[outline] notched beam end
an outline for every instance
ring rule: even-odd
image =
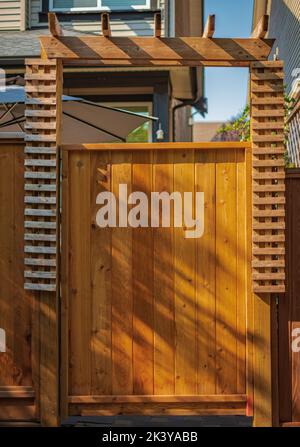
[[[206,38],[212,38],[214,34],[215,30],[215,15],[209,15],[207,19],[206,25],[203,33],[203,37]]]
[[[110,17],[108,13],[102,13],[101,16],[101,22],[102,32],[103,36],[108,38],[111,37]]]
[[[56,15],[54,12],[49,12],[48,15],[48,24],[50,32],[53,37],[61,37],[64,35],[63,32],[62,28]]]
[[[158,13],[156,13],[154,17],[154,36],[158,38],[160,38],[162,34],[162,17],[160,12]]]
[[[265,38],[268,32],[269,28],[269,15],[265,14],[266,15],[263,15],[257,24],[255,28],[252,33],[252,37],[255,38],[261,38],[261,39]]]

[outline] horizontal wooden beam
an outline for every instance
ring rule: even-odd
[[[203,38],[212,38],[214,34],[215,30],[215,15],[209,15],[207,19],[206,25],[203,34]]]
[[[41,36],[40,40],[43,54],[49,59],[80,60],[95,60],[118,61],[118,64],[126,65],[132,61],[147,65],[151,61],[160,61],[160,65],[168,66],[172,62],[200,65],[205,61],[216,62],[220,61],[232,63],[262,61],[267,59],[273,46],[274,40],[251,39],[210,39],[199,37],[171,38],[127,37],[113,37],[109,39],[97,36],[65,37],[56,38],[52,36]]]
[[[36,396],[35,395],[33,388],[28,386],[1,386],[0,389],[0,399],[32,399]]]
[[[252,33],[252,37],[255,38],[261,38],[259,39],[265,38],[266,34],[267,35],[269,27],[269,15],[263,15],[257,24],[255,28]]]
[[[152,416],[159,416],[163,415],[174,416],[207,416],[211,415],[216,416],[246,416],[246,404],[242,403],[232,404],[227,406],[215,404],[215,406],[196,403],[196,404],[189,403],[171,404],[159,404],[155,403],[137,404],[116,404],[112,403],[107,405],[99,404],[95,404],[91,406],[87,404],[70,404],[69,409],[69,416],[103,416],[130,415],[135,415],[140,412],[142,406],[143,415]]]
[[[62,59],[64,67],[111,67],[125,67],[129,68],[146,67],[160,67],[164,66],[171,67],[185,67],[183,66],[194,67],[249,67],[249,62],[245,61],[218,61],[184,60],[168,61],[156,59],[157,60],[136,60],[132,59],[128,60],[109,60],[101,59],[95,60],[84,59],[86,60],[78,59]]]
[[[245,142],[228,142],[188,143],[176,143],[171,143],[111,143],[89,144],[67,145],[62,145],[60,149],[65,150],[100,151],[137,151],[141,150],[145,151],[158,150],[162,151],[167,150],[216,150],[214,149],[222,150],[237,149],[244,150],[247,148],[251,148],[251,143]]]
[[[63,36],[63,32],[60,24],[55,13],[51,12],[49,12],[48,15],[48,24],[51,35],[56,38]]]
[[[70,403],[103,403],[101,404],[110,403],[165,403],[220,403],[245,403],[247,400],[247,396],[242,394],[236,394],[232,395],[180,395],[176,396],[166,395],[167,396],[159,395],[107,395],[69,396],[68,400]]]

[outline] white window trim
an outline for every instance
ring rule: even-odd
[[[64,8],[54,8],[54,0],[49,0],[49,10],[55,12],[70,12],[85,11],[83,12],[90,11],[114,11],[107,7],[103,6],[102,5],[102,0],[97,0],[97,6],[95,7],[86,7]],[[136,10],[147,10],[151,9],[151,0],[146,0],[146,5],[133,5],[132,8]],[[130,11],[130,9],[125,8],[119,10]]]

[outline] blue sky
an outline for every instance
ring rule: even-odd
[[[205,95],[208,99],[208,113],[204,120],[207,121],[224,121],[236,115],[243,109],[246,104],[248,76],[248,69],[244,68],[205,68]],[[205,23],[208,14],[216,14],[216,26],[215,37],[249,37],[251,33],[253,5],[253,0],[205,0]],[[204,121],[201,116],[195,115],[194,119],[198,121]]]

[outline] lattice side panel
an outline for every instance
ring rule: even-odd
[[[259,62],[251,64],[251,111],[252,121],[251,128],[253,147],[253,242],[253,254],[252,267],[253,291],[257,293],[283,293],[285,289],[285,202],[284,131],[284,104],[283,63],[279,61],[271,62]]]
[[[25,169],[25,269],[24,273],[25,281],[25,289],[33,290],[56,291],[57,219],[57,134],[56,111],[61,99],[57,90],[57,79],[61,75],[59,66],[56,61],[33,59],[26,61],[26,102]]]

